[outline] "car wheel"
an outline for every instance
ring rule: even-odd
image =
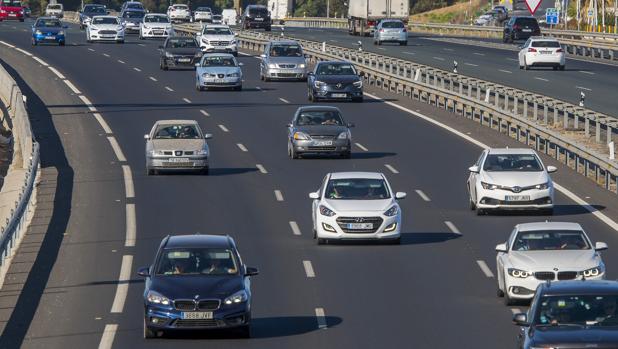
[[[32,46],[36,46],[38,44],[36,40],[34,39],[32,39],[31,44],[32,42]]]
[[[564,71],[565,69],[565,65],[560,65],[559,69],[560,71]]]
[[[234,87],[234,91],[241,91],[242,89],[242,85],[238,86],[236,86]]]
[[[144,318],[144,322],[143,335],[144,339],[149,339],[154,338],[156,337],[156,333],[146,325],[146,321]]]
[[[312,102],[316,101],[315,100],[315,96],[314,98],[313,91],[310,89],[308,89],[308,100]]]
[[[378,47],[379,46],[383,45],[382,44],[382,43],[379,39],[377,42]]]
[[[63,41],[61,42],[59,42],[59,46],[65,46],[65,42]]]
[[[515,300],[510,298],[508,294],[508,292],[504,292],[504,296],[503,301],[504,299],[504,304],[507,306],[511,306],[516,304],[518,302]]]
[[[317,238],[317,244],[319,245],[323,245],[328,244],[328,240],[323,238]]]
[[[162,68],[164,71],[168,71],[169,69],[169,68],[166,63],[162,62]]]
[[[209,167],[206,167],[204,168],[199,172],[203,175],[208,176],[209,174]]]
[[[292,147],[291,146],[290,153],[290,157],[293,159],[299,159],[300,157],[299,153]]]
[[[505,296],[505,294],[499,287],[497,290],[497,297],[501,298]]]
[[[530,68],[527,64],[527,62],[524,58],[524,70],[529,70]]]
[[[351,152],[349,151],[345,152],[342,152],[340,156],[345,159],[351,159]]]
[[[363,97],[356,97],[352,98],[352,101],[356,103],[361,103],[365,100],[364,99]]]
[[[478,207],[476,207],[476,213],[478,216],[485,215],[486,213],[486,211],[485,210]]]
[[[239,334],[241,338],[251,338],[251,329],[250,325],[244,325],[238,329]]]
[[[408,44],[408,42],[406,41],[402,41],[401,43],[400,41],[400,46],[407,46]]]

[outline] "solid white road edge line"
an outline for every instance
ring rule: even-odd
[[[315,276],[315,274],[311,261],[307,260],[305,260],[304,259],[303,264],[307,278],[314,278]]]
[[[114,137],[112,136],[108,136],[108,141],[109,141],[116,156],[118,161],[121,162],[126,162],[126,159],[118,143]]]
[[[462,235],[458,228],[450,221],[444,221],[445,225],[450,229],[452,233],[459,235]]]
[[[104,329],[102,337],[98,347],[98,349],[111,349],[113,344],[114,339],[118,326],[117,324],[107,324]]]
[[[299,228],[298,224],[294,221],[290,221],[289,224],[291,228],[294,235],[300,236],[301,234],[300,228]]]
[[[427,202],[431,201],[430,198],[421,190],[419,189],[415,190],[415,191],[420,198]]]
[[[400,172],[394,168],[394,167],[389,164],[385,164],[385,167],[391,171],[392,173],[397,174]]]
[[[327,328],[327,324],[325,316],[325,313],[323,308],[315,308],[315,313],[317,320],[319,330],[320,329],[325,329]]]
[[[374,99],[379,100],[388,105],[422,119],[454,134],[484,149],[490,148],[489,146],[455,129],[418,112],[413,111],[409,109],[389,101],[386,101],[377,96],[367,93],[364,95]],[[554,188],[568,197],[575,202],[583,207],[590,212],[596,217],[616,231],[618,232],[618,224],[613,220],[601,212],[597,210],[584,200],[564,187],[553,181],[554,185]]]
[[[285,200],[284,199],[281,191],[279,190],[274,190],[274,194],[277,201],[281,202]]]
[[[131,169],[130,166],[126,165],[122,165],[123,174],[125,187],[125,192],[126,198],[134,198],[135,194],[134,193],[134,186],[133,182]]]
[[[366,152],[369,150],[361,144],[359,143],[355,143],[356,146],[362,150]]]
[[[494,276],[493,272],[491,270],[483,260],[478,260],[476,261],[479,266],[481,270],[485,275],[485,276],[489,278],[493,278]]]
[[[125,247],[134,247],[136,242],[136,223],[135,204],[131,203],[126,204],[126,232]]]
[[[76,94],[81,94],[81,92],[70,82],[72,81],[67,80],[63,80],[66,85]]]
[[[130,280],[131,274],[133,255],[124,255],[122,261],[118,283],[115,295],[110,313],[122,313],[123,311],[128,292],[129,286],[128,281]]]

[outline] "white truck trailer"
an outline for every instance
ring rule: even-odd
[[[384,19],[399,19],[407,23],[409,16],[409,0],[349,0],[348,13],[349,34],[354,35],[372,35],[378,22]]]
[[[271,18],[273,21],[281,21],[287,17],[292,15],[292,10],[293,0],[268,0],[268,9],[271,14]]]

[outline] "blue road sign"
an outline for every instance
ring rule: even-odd
[[[558,10],[554,8],[547,8],[546,11],[546,23],[549,25],[555,25],[559,24],[559,20],[560,14]]]

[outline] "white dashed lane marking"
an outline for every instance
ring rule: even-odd
[[[474,55],[483,56],[485,56],[485,54],[481,53],[474,53]]]
[[[366,147],[359,143],[355,143],[356,146],[362,150],[366,152],[369,150]]]
[[[445,225],[450,229],[452,233],[459,235],[462,235],[459,229],[450,221],[444,221]]]
[[[419,189],[415,190],[415,191],[419,196],[423,200],[427,202],[431,201],[429,197],[421,190]]]
[[[505,73],[512,74],[512,72],[507,70],[499,69],[499,71]]]
[[[274,190],[274,194],[277,201],[280,202],[284,201],[284,199],[281,191],[279,190]]]
[[[537,77],[534,78],[534,79],[546,82],[550,81],[548,80],[543,78]]]
[[[118,283],[115,296],[112,304],[111,313],[122,313],[123,311],[128,292],[129,286],[129,282],[131,278],[131,274],[133,257],[132,255],[124,255],[122,261],[120,273],[118,280]]]
[[[203,110],[199,110],[201,111],[199,112],[205,116],[210,116],[210,115],[207,111]]]
[[[107,324],[104,329],[98,348],[99,349],[110,349],[112,348],[114,339],[118,326],[117,324]]]
[[[577,89],[579,89],[587,91],[592,91],[592,89],[580,86],[576,86]]]
[[[165,86],[165,89],[169,91],[169,92],[173,92],[175,91],[171,88],[167,86]]]
[[[288,104],[291,103],[287,100],[283,98],[279,98],[280,101],[284,103]]]
[[[88,48],[89,51],[94,52],[95,52],[95,50],[91,48]]]
[[[478,67],[480,65],[469,63],[463,63],[468,66]]]
[[[76,94],[81,94],[81,92],[73,85],[71,81],[67,80],[63,80],[66,85]]]
[[[436,60],[444,61],[445,59],[441,57],[431,57]]]
[[[399,171],[395,169],[392,165],[388,164],[385,164],[385,167],[391,171],[392,173],[397,174],[399,173]]]
[[[296,221],[290,221],[289,224],[292,230],[293,234],[299,236],[301,235],[301,231]]]
[[[319,330],[320,329],[325,329],[327,328],[327,324],[324,309],[322,308],[316,308],[315,311],[316,316]]]
[[[230,132],[229,131],[225,126],[220,124],[220,125],[217,126],[222,130],[222,131],[228,133],[226,132]]]
[[[112,134],[112,130],[103,118],[99,113],[93,113],[93,115],[98,122],[101,126],[106,134]]]
[[[111,55],[105,53],[102,55],[109,58],[110,56]]]
[[[303,264],[307,278],[314,278],[315,276],[315,274],[311,261],[307,260],[305,260],[304,259]]]
[[[263,174],[267,174],[268,172],[263,165],[259,164],[256,164],[256,169],[257,167],[259,171]]]
[[[248,152],[248,149],[241,143],[237,143],[238,148],[242,151],[244,152]]]
[[[585,71],[581,71],[581,70],[578,72],[585,74],[591,75],[595,75],[595,73],[593,72]]]
[[[483,260],[478,260],[476,261],[481,270],[485,275],[485,276],[489,278],[493,278],[494,276],[493,272],[491,270]]]
[[[189,104],[193,103],[190,101],[192,100],[190,100],[187,98],[183,98],[183,101]]]
[[[116,60],[119,62],[117,63],[124,64],[125,64],[125,62],[121,60]]]
[[[133,68],[133,69],[138,72],[141,72],[141,69],[136,67]]]
[[[149,79],[155,82],[158,81],[157,79],[151,76],[150,75]]]
[[[61,79],[65,79],[65,76],[62,74],[57,70],[54,67],[50,66],[47,68],[51,70],[49,71],[51,71],[57,76]]]
[[[123,153],[116,139],[112,136],[107,136],[108,140],[115,154],[118,161],[121,162],[126,162],[126,158]]]

